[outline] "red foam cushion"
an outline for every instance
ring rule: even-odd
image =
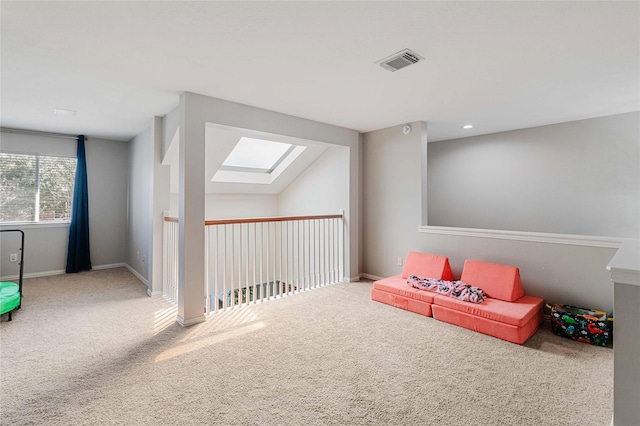
[[[421,300],[413,299],[394,294],[374,288],[371,289],[371,296],[372,300],[380,302],[402,309],[412,312],[427,316],[432,316],[431,303],[428,303]]]
[[[484,291],[487,296],[493,298],[509,302],[515,301],[524,296],[524,292],[518,268],[516,267],[472,260],[466,260],[464,264],[462,275],[460,280],[468,284],[476,286]]]
[[[523,327],[519,327],[482,318],[434,304],[432,308],[433,317],[441,321],[456,325],[481,333],[485,334],[518,344],[523,344],[536,332],[542,320],[542,315],[532,317]]]
[[[474,316],[484,318],[501,323],[509,324],[518,327],[522,327],[534,317],[541,315],[543,300],[532,296],[524,296],[514,302],[506,302],[501,300],[488,298],[482,303],[476,304],[462,301],[448,296],[436,295],[434,302],[437,305],[446,307],[450,309],[470,314]]]
[[[374,282],[373,287],[375,289],[389,293],[399,295],[404,297],[423,301],[429,303],[433,303],[435,293],[424,290],[417,289],[407,284],[407,280],[399,275],[390,277]]]
[[[421,278],[433,278],[447,280],[452,280],[453,278],[448,258],[444,256],[423,253],[415,252],[409,252],[406,259],[404,268],[401,276],[405,279],[409,277],[409,275],[415,275]]]

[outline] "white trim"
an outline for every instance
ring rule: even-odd
[[[150,287],[149,284],[148,280],[145,278],[134,269],[128,264],[123,265],[135,276],[146,285],[148,286],[146,287]]]
[[[177,317],[177,321],[181,326],[185,327],[197,324],[206,321],[206,316],[202,316],[191,319],[187,321],[185,321],[179,314]]]
[[[126,264],[123,262],[120,263],[106,264],[94,266],[92,266],[92,270],[99,270],[116,268],[121,267],[126,267]]]
[[[150,297],[161,296],[163,296],[163,291],[158,291],[152,292],[148,287],[147,291],[147,295]]]
[[[363,274],[360,274],[362,278],[365,278],[374,281],[378,281],[383,279],[383,277],[381,277],[374,275],[366,273],[361,273]]]
[[[640,286],[640,271],[614,269],[613,269],[606,268],[610,271],[611,281],[616,284],[623,284],[627,285]]]
[[[640,241],[636,240],[628,240],[614,256],[606,268],[610,272],[611,280],[616,284],[625,284],[629,285],[640,286]]]
[[[482,229],[451,227],[433,226],[419,226],[419,232],[423,233],[472,237],[532,242],[582,246],[608,248],[612,248],[616,249],[620,248],[623,242],[624,238],[562,234],[531,232]]]
[[[47,276],[60,275],[67,273],[65,270],[52,270],[48,271],[44,271],[31,273],[23,273],[23,279],[43,277]],[[14,280],[19,279],[19,275],[11,275],[5,276],[0,278],[1,281]]]
[[[60,269],[62,270],[54,270],[44,271],[29,273],[24,273],[23,279],[34,278],[66,274],[66,270]],[[115,268],[121,267],[125,267],[127,265],[124,263],[116,263],[112,264],[108,264],[93,266],[91,270],[99,270]],[[10,275],[8,276],[0,277],[1,281],[19,279],[19,275]],[[85,270],[81,272],[86,272]]]
[[[0,228],[5,229],[22,229],[20,230],[29,229],[52,228],[68,228],[70,225],[70,221],[41,221],[37,222],[4,222],[0,223]]]

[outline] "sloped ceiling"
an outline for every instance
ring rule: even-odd
[[[640,2],[632,2],[274,2],[1,2],[1,126],[89,135],[127,140],[146,128],[152,115],[161,116],[177,106],[180,92],[189,91],[365,132],[413,121],[427,121],[430,141],[495,132],[640,110]],[[424,61],[391,74],[373,63],[406,47],[425,57]],[[54,107],[78,110],[75,117],[53,116]],[[467,132],[460,127],[469,122],[476,126]]]
[[[256,194],[279,194],[304,171],[307,167],[324,154],[330,145],[317,142],[296,138],[274,135],[270,135],[267,139],[291,144],[305,146],[305,150],[272,184],[249,184],[210,182],[213,176],[242,136],[266,138],[265,136],[241,130],[223,129],[215,125],[207,125],[205,133],[205,193]],[[179,188],[178,162],[178,137],[176,133],[162,164],[171,166],[171,193],[178,193]]]

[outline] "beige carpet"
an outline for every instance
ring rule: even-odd
[[[612,413],[613,349],[594,347],[554,336],[545,327],[522,347],[369,300],[370,283],[340,284],[214,316],[205,323],[184,329],[174,322],[176,312],[164,299],[146,297],[146,287],[121,268],[26,280],[23,308],[15,313],[13,321],[1,323],[1,424],[88,425],[100,424],[157,425],[165,424],[256,425],[609,425]]]

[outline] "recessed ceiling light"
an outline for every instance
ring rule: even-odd
[[[54,114],[58,115],[67,116],[72,116],[76,115],[77,111],[73,110],[59,108],[55,108],[54,110]]]
[[[473,125],[469,124],[465,125],[461,128],[466,129],[470,129],[474,127]]]

